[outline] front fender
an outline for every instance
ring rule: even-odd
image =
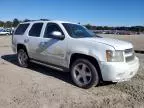
[[[67,58],[68,60],[67,61],[69,66],[71,55],[76,53],[81,54],[87,55],[92,57],[94,58],[99,62],[107,61],[106,60],[106,50],[113,50],[115,49],[111,46],[105,44],[99,43],[92,43],[86,42],[84,43],[77,41],[73,42],[68,42],[68,51]]]

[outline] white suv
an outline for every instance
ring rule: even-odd
[[[89,88],[93,86],[97,86],[100,81],[108,81],[117,82],[129,80],[131,78],[137,73],[139,66],[139,59],[135,56],[132,44],[128,42],[97,36],[91,33],[84,27],[78,24],[71,23],[67,22],[57,21],[34,21],[32,22],[27,22],[19,24],[19,25],[15,31],[12,40],[12,48],[15,53],[17,53],[18,62],[21,67],[28,67],[29,63],[32,62],[44,65],[52,68],[71,73],[72,81],[78,86],[84,88]]]

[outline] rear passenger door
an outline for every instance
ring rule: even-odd
[[[41,37],[44,23],[40,23],[42,22],[38,23],[34,23],[31,27],[28,33],[28,39],[24,41],[28,43],[28,48],[29,52],[28,50],[30,58],[37,59],[38,60],[42,59],[40,57],[40,53],[38,52],[40,41],[41,43]]]
[[[23,24],[19,24],[19,25],[16,30],[15,30],[13,35],[12,36],[12,47],[14,52],[16,52],[17,48],[16,50],[17,47],[17,44],[21,44],[28,45],[24,43],[25,38],[27,38],[27,36],[26,32],[28,29],[30,24],[29,23],[25,23]]]

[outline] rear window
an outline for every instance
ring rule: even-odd
[[[28,22],[27,24],[20,24],[16,30],[14,34],[17,35],[23,35],[28,27],[29,26]]]

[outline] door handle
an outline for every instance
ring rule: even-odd
[[[29,39],[25,39],[24,42],[24,43],[28,43],[29,41]]]

